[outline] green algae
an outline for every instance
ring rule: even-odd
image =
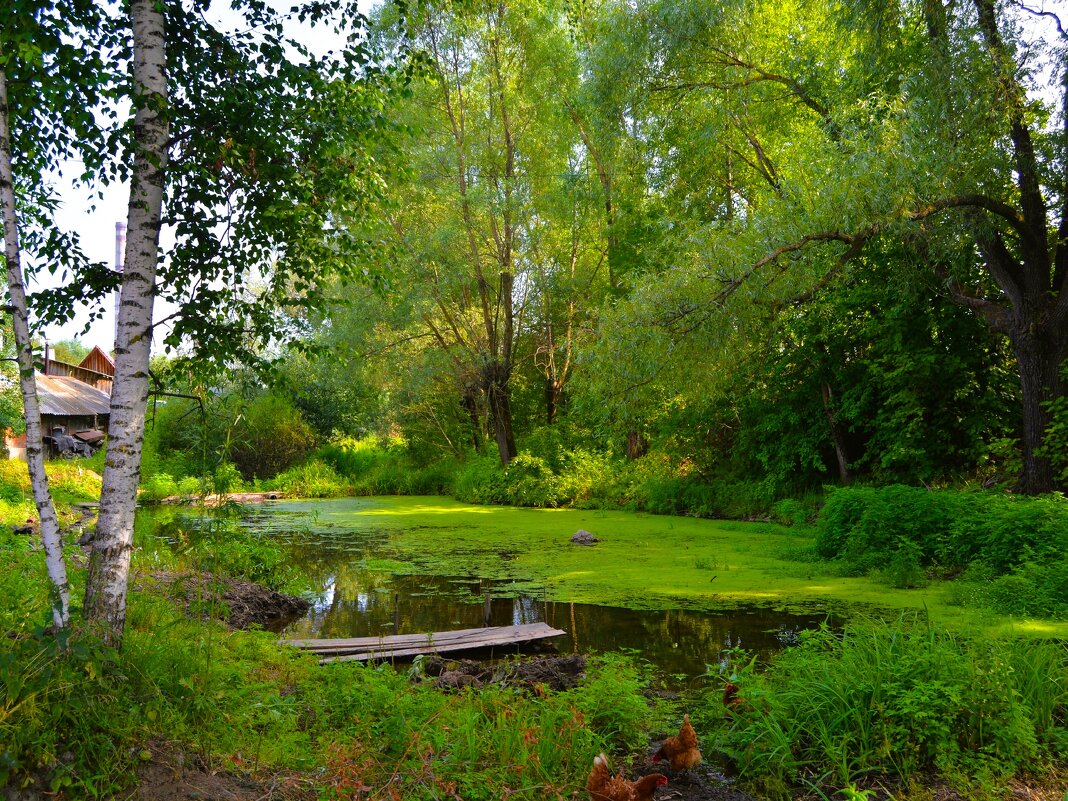
[[[837,615],[872,614],[886,617],[919,610],[938,623],[954,629],[1029,636],[1068,637],[1068,621],[1013,620],[950,603],[949,583],[936,581],[921,589],[894,589],[867,578],[834,575],[831,565],[801,559],[811,550],[812,532],[770,524],[718,521],[601,510],[554,510],[472,505],[441,497],[385,497],[276,503],[255,521],[269,530],[301,530],[309,540],[318,537],[334,538],[362,531],[374,533],[380,556],[366,563],[375,570],[403,575],[471,576],[510,584],[513,590],[549,600],[654,610],[677,609],[698,610],[757,605],[794,612],[823,611]],[[592,547],[570,543],[570,536],[579,528],[588,530],[601,541]]]

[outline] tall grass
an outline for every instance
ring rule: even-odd
[[[878,780],[906,783],[919,773],[936,773],[958,784],[984,784],[989,787],[1044,760],[1068,759],[1068,651],[1062,643],[957,638],[923,624],[856,624],[837,634],[826,628],[803,633],[800,645],[780,653],[766,672],[758,674],[751,663],[739,662],[733,681],[740,687],[741,703],[732,708],[718,738],[719,746],[737,765],[742,774],[772,796],[783,797],[813,777],[835,787]],[[709,698],[708,718],[723,716],[722,700]]]

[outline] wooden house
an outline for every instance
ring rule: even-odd
[[[72,452],[86,452],[101,445],[106,435],[110,411],[110,396],[114,373],[114,365],[110,358],[98,348],[94,349],[80,365],[72,365],[49,358],[46,351],[43,371],[35,373],[41,415],[42,431],[49,456]],[[9,434],[5,439],[10,458],[25,458],[25,434],[15,437]]]

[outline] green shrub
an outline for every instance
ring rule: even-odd
[[[783,499],[772,504],[770,511],[770,516],[774,522],[788,526],[801,526],[806,525],[813,514],[812,506],[799,499]]]
[[[179,487],[171,475],[158,473],[142,483],[139,496],[141,500],[150,502],[157,501],[180,494]]]
[[[1060,495],[1033,498],[986,492],[935,491],[898,485],[880,488],[830,488],[818,521],[816,549],[826,559],[843,559],[862,568],[882,566],[906,553],[923,567],[938,567],[944,570],[962,570],[975,560],[983,561],[1000,574],[1026,562],[1058,559],[1068,552],[1068,502]]]
[[[269,393],[260,396],[250,403],[236,426],[230,444],[230,457],[245,479],[272,477],[306,458],[314,449],[316,442],[315,433],[292,404],[280,396]]]
[[[350,486],[331,466],[315,459],[302,465],[292,468],[277,476],[267,486],[277,489],[292,497],[313,498],[337,497],[349,494]]]
[[[505,470],[505,493],[504,502],[517,506],[532,507],[557,507],[561,499],[558,492],[556,477],[546,461],[537,456],[521,453],[510,462]]]
[[[178,493],[183,496],[194,496],[203,493],[203,482],[198,478],[191,476],[187,476],[178,481]]]
[[[407,494],[412,495],[445,494],[451,492],[456,465],[450,458],[424,464],[415,459],[406,442],[398,438],[384,439],[373,437],[358,439],[346,437],[336,439],[316,452],[315,458],[329,465],[339,474],[350,481],[352,494],[361,495]]]
[[[244,485],[241,474],[235,465],[223,460],[215,469],[213,473],[208,479],[211,489],[215,494],[224,495],[231,492],[239,491]]]
[[[497,458],[485,456],[470,458],[463,462],[457,472],[453,485],[453,493],[458,500],[470,503],[506,503],[507,487],[504,473]]]
[[[1047,563],[1028,562],[1015,568],[1010,574],[998,577],[989,583],[985,593],[987,604],[1001,614],[1058,619],[1068,619],[1068,555],[1059,560]]]

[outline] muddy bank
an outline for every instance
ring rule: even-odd
[[[451,660],[436,655],[425,658],[420,663],[422,675],[441,690],[457,690],[467,687],[479,688],[491,684],[533,690],[540,692],[545,690],[560,691],[571,689],[577,686],[585,671],[586,659],[584,655],[575,654],[566,656],[536,657],[528,659],[490,664],[469,659]]]
[[[260,503],[270,500],[277,500],[284,497],[284,493],[277,491],[251,492],[241,493],[211,494],[206,496],[196,495],[178,495],[165,497],[155,502],[161,504],[181,504],[202,505],[212,507],[218,506],[228,503]]]
[[[138,770],[138,782],[135,788],[121,797],[126,801],[187,801],[192,798],[206,801],[313,801],[318,797],[314,777],[298,774],[272,774],[242,771],[246,766],[232,760],[234,770],[206,764],[197,756],[160,743],[152,743],[142,754],[142,758],[147,758]]]
[[[137,589],[158,591],[170,598],[191,617],[219,619],[234,629],[246,629],[255,625],[270,630],[278,630],[307,612],[310,604],[302,598],[277,592],[257,584],[239,579],[218,576],[210,573],[153,571],[137,581]]]

